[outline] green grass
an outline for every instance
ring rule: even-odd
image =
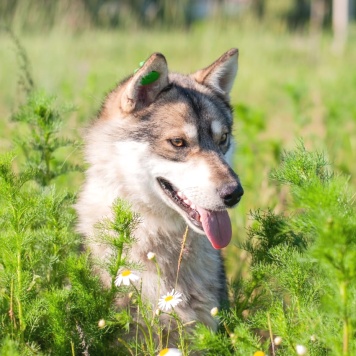
[[[238,47],[240,51],[238,78],[232,92],[232,102],[235,109],[235,135],[238,144],[234,164],[246,191],[240,206],[231,212],[234,234],[232,243],[225,252],[229,278],[237,283],[236,303],[226,318],[226,326],[231,329],[231,340],[220,336],[216,337],[201,329],[199,342],[205,345],[211,342],[212,347],[231,348],[233,334],[243,335],[246,341],[246,355],[264,345],[256,341],[250,329],[268,330],[269,322],[289,343],[284,350],[294,350],[294,342],[301,336],[305,344],[311,342],[290,321],[298,322],[306,328],[310,325],[321,335],[327,330],[329,340],[322,340],[321,345],[308,346],[313,355],[330,355],[321,351],[325,344],[336,344],[334,352],[341,355],[340,324],[333,328],[334,317],[345,313],[344,325],[354,325],[355,316],[347,313],[348,304],[337,292],[350,282],[339,277],[328,285],[326,276],[330,270],[326,258],[317,268],[313,264],[315,253],[322,248],[318,243],[310,253],[301,252],[296,238],[291,245],[289,239],[294,229],[312,244],[306,227],[312,230],[311,225],[294,217],[295,212],[308,207],[316,208],[311,202],[318,202],[318,196],[306,190],[307,203],[290,195],[291,186],[276,184],[269,179],[270,172],[280,164],[283,150],[293,148],[301,136],[309,150],[324,150],[335,171],[345,174],[353,192],[356,186],[356,74],[353,69],[356,62],[355,29],[351,28],[348,46],[342,54],[332,53],[332,36],[326,32],[317,41],[306,34],[286,32],[283,26],[270,29],[258,25],[228,21],[224,22],[198,23],[189,32],[149,30],[123,31],[90,30],[75,34],[61,30],[53,30],[47,33],[23,33],[18,35],[28,55],[34,80],[38,88],[56,96],[58,102],[72,104],[77,110],[67,114],[61,135],[80,141],[82,129],[94,118],[106,92],[113,88],[117,82],[137,68],[139,63],[155,51],[161,52],[166,56],[170,70],[188,73],[206,66],[231,47]],[[26,98],[18,85],[19,69],[13,43],[5,32],[0,32],[0,151],[8,151],[12,146],[12,137],[29,131],[8,119]],[[247,238],[261,242],[261,230],[269,228],[264,237],[286,236],[285,246],[279,242],[264,245],[261,255],[267,254],[278,261],[266,267],[255,262],[252,250],[240,245]],[[82,272],[73,267],[74,258],[71,254],[66,266],[76,279],[83,278],[73,296],[79,300],[85,283],[97,287],[97,282],[86,276],[87,261],[82,257]],[[84,177],[80,172],[54,179],[58,190],[77,191]],[[307,273],[304,287],[316,291],[307,301],[293,297],[295,277]],[[58,160],[69,158],[76,163],[82,163],[81,151],[76,147],[58,151]],[[333,237],[332,230],[327,214],[332,209],[333,201],[320,199],[328,208],[319,236]],[[50,316],[56,321],[57,306],[70,297],[69,292],[61,297],[52,293]],[[92,306],[94,315],[85,317],[95,320],[101,317],[99,305],[88,298],[87,303]],[[330,191],[335,200],[345,184],[341,179]],[[93,324],[88,322],[88,334],[103,337]],[[281,278],[286,285],[278,284],[275,277],[281,267],[285,272]],[[296,309],[284,313],[280,300]],[[338,216],[339,222],[337,233],[347,235],[340,227],[345,216]],[[61,338],[66,338],[64,325],[56,342],[61,346]],[[39,208],[46,217],[45,196]],[[241,321],[247,310],[251,315],[246,324]],[[340,252],[346,244],[335,245],[335,251]],[[293,216],[291,221],[284,222],[284,214]],[[330,307],[333,296],[337,301],[334,309]],[[354,209],[353,197],[346,201]],[[12,344],[9,340],[4,345],[10,349]],[[66,324],[65,315],[58,323]],[[329,307],[332,313],[329,317],[325,312]],[[318,217],[312,216],[313,222],[318,223]],[[104,310],[110,318],[112,310]],[[295,198],[300,204],[291,204]],[[253,217],[248,213],[257,210]],[[280,288],[288,290],[283,295]],[[265,284],[263,276],[269,279]],[[289,259],[294,263],[288,266]],[[320,280],[314,277],[320,274]]]
[[[356,58],[356,49],[351,45],[356,33],[351,32],[350,44],[343,55],[335,55],[331,50],[331,36],[325,33],[317,44],[305,34],[289,34],[284,29],[271,31],[261,26],[241,25],[237,22],[198,24],[189,32],[179,31],[88,31],[75,34],[56,30],[43,34],[21,34],[20,38],[30,60],[35,83],[48,93],[56,95],[60,102],[73,104],[76,108],[65,124],[65,136],[79,138],[82,130],[94,117],[105,95],[116,83],[135,69],[141,61],[155,51],[165,53],[171,71],[192,72],[209,64],[226,50],[232,47],[238,47],[240,51],[238,78],[232,92],[232,103],[236,106],[244,106],[245,110],[236,109],[235,135],[238,143],[236,158],[236,169],[244,184],[246,193],[241,206],[232,212],[235,229],[235,241],[245,236],[244,230],[248,222],[248,211],[257,207],[275,206],[283,210],[281,195],[268,182],[268,173],[278,161],[281,148],[292,148],[299,137],[303,137],[307,147],[327,150],[331,161],[337,169],[351,175],[351,182],[356,183],[356,167],[353,163],[356,158],[356,108],[355,103],[356,73],[352,71]],[[13,126],[6,120],[24,98],[17,84],[19,70],[13,45],[6,33],[2,32],[0,36],[1,59],[0,96],[0,149],[10,148],[10,138]],[[77,189],[81,179],[75,179],[73,190]],[[72,155],[80,158],[80,153],[76,150]]]

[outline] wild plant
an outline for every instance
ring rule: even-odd
[[[355,250],[356,230],[354,197],[349,190],[346,177],[333,173],[323,154],[308,152],[301,143],[295,151],[284,153],[280,166],[272,172],[271,178],[279,184],[287,185],[290,191],[286,211],[282,214],[257,210],[250,215],[253,221],[246,241],[239,246],[250,254],[251,277],[231,281],[231,308],[217,312],[221,323],[221,331],[215,334],[201,324],[196,326],[193,336],[187,335],[186,326],[176,316],[174,309],[181,297],[179,291],[157,296],[157,305],[148,305],[141,294],[140,271],[144,267],[128,260],[130,246],[134,243],[133,232],[139,219],[124,202],[118,201],[113,208],[113,220],[104,220],[99,227],[100,234],[94,237],[114,251],[100,267],[106,269],[111,277],[111,288],[104,289],[92,271],[96,261],[90,261],[88,252],[80,252],[81,239],[74,231],[75,218],[71,205],[75,198],[72,194],[57,191],[53,185],[48,185],[56,174],[46,176],[37,165],[28,165],[16,174],[13,168],[13,155],[3,155],[0,159],[0,276],[1,354],[27,354],[38,353],[73,354],[108,354],[155,355],[159,352],[174,352],[185,355],[199,351],[207,355],[283,355],[287,354],[330,355],[349,355],[355,352],[355,328],[356,262]],[[167,349],[167,338],[172,331],[178,331],[177,348],[173,351]],[[164,329],[159,321],[161,313],[167,313],[175,322]],[[129,300],[128,307],[117,309],[116,302],[121,296]],[[159,263],[152,252],[150,262],[155,264],[159,275]],[[28,162],[41,162],[38,157]],[[170,307],[164,308],[172,300]]]
[[[251,213],[251,226],[247,232],[247,239],[238,246],[250,255],[250,273],[230,282],[230,309],[210,311],[220,322],[220,331],[216,334],[201,324],[188,326],[194,333],[188,334],[187,327],[175,314],[174,307],[180,303],[181,295],[176,289],[164,295],[158,289],[156,306],[147,304],[142,295],[140,273],[144,267],[129,260],[129,251],[134,241],[134,228],[140,221],[125,202],[117,201],[113,207],[112,220],[106,219],[98,225],[98,234],[93,240],[105,244],[112,253],[103,261],[91,261],[89,251],[82,251],[82,239],[75,233],[74,194],[59,190],[55,185],[56,178],[78,168],[61,157],[60,148],[74,143],[60,137],[63,115],[68,109],[56,105],[53,98],[35,90],[27,70],[27,101],[12,118],[19,124],[19,142],[27,161],[23,164],[12,154],[0,155],[0,355],[17,355],[49,354],[58,355],[187,355],[200,352],[205,355],[331,355],[352,355],[356,353],[356,213],[354,196],[345,177],[333,172],[323,153],[306,151],[302,143],[293,151],[283,153],[279,167],[272,172],[271,179],[281,186],[287,186],[289,192],[283,213],[256,210]],[[247,108],[239,107],[246,119],[246,128],[250,117],[255,117],[251,133],[255,136],[264,127],[260,113]],[[111,279],[110,288],[104,288],[93,271],[97,265],[107,271]],[[154,264],[160,276],[159,262],[152,251],[143,262]],[[175,349],[168,349],[167,339],[174,331],[178,336]],[[169,316],[172,321],[164,328],[160,322],[162,316]],[[121,308],[117,305],[120,298],[126,299],[128,306]],[[186,238],[182,235],[182,250]],[[245,152],[250,158],[254,154]]]
[[[271,173],[271,178],[280,184],[288,185],[290,192],[287,211],[282,214],[277,214],[270,210],[264,212],[257,210],[251,214],[253,222],[248,232],[248,238],[240,247],[249,252],[251,260],[251,277],[237,280],[232,283],[232,302],[231,309],[221,313],[222,322],[228,333],[230,339],[223,353],[227,355],[265,355],[350,355],[356,352],[355,333],[356,321],[355,306],[356,284],[356,236],[355,201],[345,177],[333,173],[323,154],[310,152],[309,153],[301,142],[294,151],[283,153],[281,165]],[[213,346],[214,352],[221,352],[224,343],[220,342],[221,335],[213,335],[205,329],[204,336]]]
[[[81,244],[80,238],[74,231],[75,215],[72,206],[76,196],[65,191],[59,192],[53,184],[53,179],[77,167],[62,161],[56,156],[57,150],[72,142],[60,138],[60,128],[63,122],[64,108],[55,106],[54,99],[41,92],[35,91],[26,54],[18,41],[15,41],[21,61],[21,84],[25,83],[26,102],[12,118],[18,123],[17,130],[20,134],[16,142],[22,147],[25,158],[25,165],[13,153],[0,156],[0,312],[0,354],[39,354],[43,353],[64,354],[86,353],[88,349],[103,350],[101,340],[110,339],[110,334],[100,336],[101,332],[97,327],[97,320],[111,312],[107,300],[111,298],[102,288],[97,278],[93,277],[87,253],[80,254]]]
[[[55,97],[50,97],[42,91],[31,91],[28,95],[26,103],[12,116],[12,121],[23,124],[20,128],[20,134],[15,137],[15,143],[20,147],[25,158],[25,167],[31,168],[36,170],[35,180],[42,186],[50,185],[53,179],[73,171],[80,171],[80,166],[71,163],[66,159],[60,159],[57,152],[64,147],[71,146],[72,153],[79,147],[78,143],[70,139],[66,139],[58,136],[63,122],[63,115],[71,111],[72,107],[57,106]]]
[[[111,278],[111,287],[110,292],[112,304],[121,299],[126,306],[121,308],[114,314],[114,318],[106,320],[102,319],[100,327],[103,329],[110,328],[115,325],[121,328],[116,336],[120,346],[124,348],[122,352],[123,355],[151,355],[164,354],[169,351],[168,344],[170,336],[173,332],[178,335],[177,344],[180,348],[180,354],[188,355],[188,336],[183,323],[174,311],[174,307],[182,301],[180,292],[174,289],[163,296],[160,289],[160,267],[153,250],[147,254],[147,259],[140,264],[134,263],[129,259],[130,248],[136,241],[132,234],[139,221],[139,216],[131,211],[129,205],[123,201],[117,200],[113,207],[113,219],[106,219],[97,225],[97,234],[92,242],[101,244],[111,251],[105,262],[99,261],[93,261],[95,265],[108,271]],[[142,281],[140,273],[144,268],[145,262],[154,264],[159,277],[157,299],[155,306],[146,302],[142,294]],[[169,317],[168,327],[161,323],[161,317]],[[187,234],[187,230],[182,239],[182,252]]]

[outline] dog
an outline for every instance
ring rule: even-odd
[[[227,209],[237,205],[244,192],[238,176],[229,163],[233,150],[232,126],[233,118],[229,95],[237,72],[238,49],[231,49],[206,68],[189,75],[169,72],[165,57],[159,53],[152,54],[136,72],[122,82],[108,94],[96,119],[87,130],[85,155],[88,166],[86,177],[76,205],[78,216],[78,229],[84,237],[94,259],[104,259],[110,252],[105,245],[93,241],[97,222],[112,216],[112,203],[119,198],[125,200],[140,217],[140,222],[134,231],[135,242],[127,258],[144,266],[142,273],[142,297],[153,306],[157,306],[157,297],[174,289],[182,294],[182,301],[174,309],[184,323],[202,322],[213,330],[217,330],[217,320],[211,314],[211,309],[222,305],[228,300],[225,271],[220,250],[228,245],[232,237],[231,224]],[[111,287],[111,276],[102,268],[98,273],[105,286]],[[153,252],[160,270],[159,278],[155,264],[147,259],[148,252]],[[187,227],[186,242],[182,250],[182,239]]]

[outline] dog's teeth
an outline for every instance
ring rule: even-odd
[[[190,205],[191,209],[197,210],[196,209],[196,205],[194,204],[192,204]]]
[[[177,196],[183,199],[184,198],[185,198],[182,192],[178,191],[177,194]]]
[[[190,205],[191,203],[191,201],[189,199],[185,199],[183,200],[185,204]]]

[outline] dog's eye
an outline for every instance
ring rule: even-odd
[[[169,140],[170,142],[173,146],[181,148],[182,147],[186,147],[186,143],[184,139],[180,138],[174,138]]]
[[[226,133],[222,135],[219,143],[221,145],[223,145],[227,142],[228,138],[228,134]]]

